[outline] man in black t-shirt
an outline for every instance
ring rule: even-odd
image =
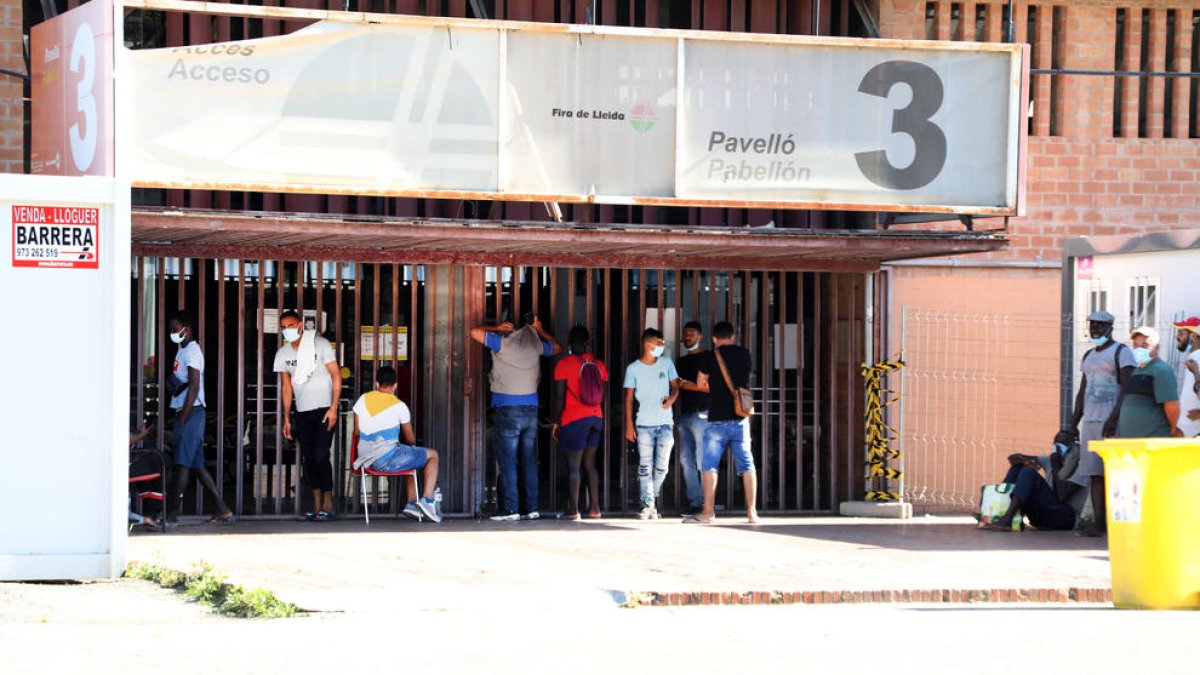
[[[715,523],[715,497],[718,469],[726,447],[730,448],[738,475],[742,477],[748,521],[753,525],[759,522],[756,507],[757,479],[751,449],[749,418],[739,417],[735,411],[732,387],[748,387],[753,364],[750,352],[734,343],[735,332],[732,324],[722,321],[713,326],[713,339],[714,351],[704,354],[698,370],[708,376],[710,399],[708,421],[705,430],[701,467],[704,498],[703,510],[697,515],[685,518],[686,523]],[[716,357],[718,351],[729,377],[728,384]]]
[[[700,467],[703,450],[704,431],[707,425],[709,402],[709,379],[699,371],[700,364],[709,353],[701,349],[703,330],[698,322],[690,321],[683,327],[681,344],[684,354],[678,361],[676,367],[680,380],[680,413],[675,424],[679,434],[679,459],[684,480],[688,505],[683,512],[684,517],[698,514],[703,508],[703,492]]]

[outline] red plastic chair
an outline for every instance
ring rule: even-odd
[[[130,461],[131,474],[128,481],[140,501],[150,500],[157,501],[161,503],[157,529],[165,531],[166,516],[165,501],[167,478],[165,458],[158,450],[148,448],[132,449]],[[144,468],[140,467],[136,474],[132,472],[138,460],[143,458],[152,458],[156,466]],[[141,488],[152,488],[154,480],[159,482],[159,490]]]
[[[377,471],[367,467],[355,470],[354,466],[358,457],[358,435],[354,434],[351,439],[350,454],[350,465],[352,473],[359,475],[361,482],[361,493],[363,497],[364,510],[367,526],[370,522],[369,509],[369,502],[366,479],[367,475],[379,477],[389,477],[412,476],[414,481],[418,481],[416,491],[420,494],[419,483],[415,469],[398,472],[387,472]]]

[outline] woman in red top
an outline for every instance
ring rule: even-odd
[[[586,518],[600,518],[599,499],[599,475],[594,461],[603,433],[602,389],[598,395],[597,384],[608,382],[607,368],[589,352],[590,333],[583,325],[576,325],[569,333],[570,354],[555,364],[554,379],[558,383],[559,421],[553,425],[552,436],[567,459],[568,469],[568,505],[561,518],[571,520],[580,520],[579,497],[581,463],[587,474],[590,505]]]

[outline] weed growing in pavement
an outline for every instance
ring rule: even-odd
[[[215,571],[209,563],[200,562],[189,575],[169,569],[160,564],[131,563],[127,569],[126,575],[133,578],[148,580],[170,589],[182,592],[200,603],[212,606],[217,613],[242,618],[288,618],[300,611],[295,605],[281,601],[271,591],[261,588],[250,589],[226,583],[224,577]]]

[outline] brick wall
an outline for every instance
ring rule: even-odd
[[[1139,125],[1141,77],[1037,75],[1031,80],[1034,109],[1029,147],[1027,217],[1010,220],[1011,248],[991,255],[994,259],[1059,260],[1064,236],[1104,235],[1200,226],[1200,139],[1188,137],[1194,134],[1200,111],[1189,109],[1190,80],[1183,78],[1145,78],[1144,124]],[[1031,43],[1034,68],[1097,70],[1191,70],[1193,15],[1200,5],[1185,1],[1115,2],[1108,0],[1077,0],[1055,3],[1014,1],[1017,41]],[[882,0],[878,9],[884,37],[1000,40],[1003,2],[927,2],[923,0]],[[1117,10],[1125,10],[1124,57],[1118,60]],[[1149,59],[1142,61],[1143,10],[1149,10]],[[1173,51],[1167,43],[1167,10],[1174,10],[1176,28]],[[1172,90],[1170,120],[1166,120],[1168,87]],[[1114,117],[1114,106],[1120,106],[1119,120]],[[953,20],[952,9],[958,9],[958,21]],[[996,221],[983,221],[983,228]]]
[[[23,151],[24,131],[23,88],[22,81],[9,75],[0,74],[0,173],[24,173]],[[0,68],[21,73],[25,72],[22,42],[22,4],[17,0],[0,0]]]

